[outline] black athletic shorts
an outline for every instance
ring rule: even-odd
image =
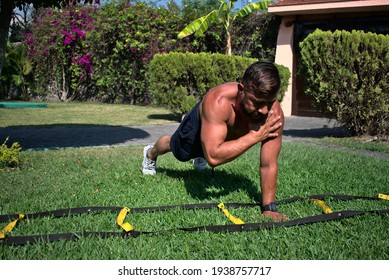
[[[177,159],[184,162],[199,157],[204,157],[202,148],[200,135],[201,131],[201,121],[199,112],[199,108],[200,102],[199,102],[186,114],[178,128],[172,136],[170,142],[170,147],[172,152]]]

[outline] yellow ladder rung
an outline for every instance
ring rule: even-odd
[[[313,202],[321,207],[324,213],[327,214],[333,213],[333,212],[329,206],[323,201],[318,199],[313,199]]]
[[[15,220],[9,223],[5,228],[1,230],[0,235],[0,239],[4,239],[6,234],[7,233],[11,232],[14,227],[16,226],[17,222],[24,218],[26,216],[23,214],[19,214],[19,217]]]
[[[134,229],[132,225],[127,222],[124,222],[126,215],[130,212],[130,208],[124,207],[120,212],[117,218],[117,224],[126,232],[132,231]]]
[[[219,205],[218,203],[218,207],[230,221],[237,225],[241,225],[245,224],[245,222],[238,218],[231,215],[225,207],[224,203],[220,203]]]
[[[378,198],[384,199],[385,200],[389,200],[389,195],[385,194],[378,194]]]

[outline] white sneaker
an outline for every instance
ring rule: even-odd
[[[155,175],[156,173],[156,161],[148,159],[147,152],[154,146],[150,145],[149,145],[145,147],[143,151],[143,155],[144,157],[142,165],[142,173],[146,175]]]
[[[199,157],[194,159],[193,158],[193,163],[194,169],[198,170],[202,170],[206,169],[206,167],[207,163],[205,159],[201,157]]]

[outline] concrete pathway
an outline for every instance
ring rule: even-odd
[[[9,136],[9,142],[19,142],[24,149],[46,149],[80,147],[119,146],[134,144],[146,144],[153,143],[161,136],[166,134],[171,135],[178,128],[178,123],[173,124],[141,126],[111,126],[89,125],[60,125],[38,126],[21,126],[0,128],[0,143],[3,143],[5,139]],[[284,132],[284,137],[285,141],[292,140],[297,137],[302,138],[323,137],[327,136],[342,137],[346,135],[347,131],[341,127],[333,120],[319,118],[297,117],[286,117]]]
[[[161,135],[172,135],[178,126],[178,122],[173,124],[140,126],[113,126],[91,125],[60,125],[38,126],[21,126],[0,128],[0,145],[9,136],[9,143],[19,142],[24,149],[40,150],[64,148],[100,147],[121,146],[136,144],[142,145],[153,144]],[[283,142],[295,141],[307,145],[317,145],[334,150],[346,150],[351,152],[375,157],[380,159],[389,160],[389,154],[369,151],[351,149],[334,145],[323,144],[312,140],[328,136],[335,137],[347,137],[347,130],[335,121],[330,119],[310,117],[302,117],[292,116],[286,117],[285,122],[283,138]]]

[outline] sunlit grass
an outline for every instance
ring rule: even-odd
[[[73,124],[76,125],[109,125],[114,126],[161,124],[176,122],[180,118],[165,108],[154,106],[146,106],[148,107],[130,105],[116,104],[86,103],[79,103],[75,102],[69,103],[53,102],[49,102],[47,108],[22,108],[14,109],[0,108],[0,127],[19,126],[35,125],[33,126],[46,125]]]
[[[0,196],[0,214],[28,213],[72,207],[89,206],[117,206],[136,207],[170,205],[205,202],[251,202],[260,200],[258,170],[258,145],[236,160],[216,168],[215,177],[212,181],[210,168],[203,172],[195,171],[190,163],[182,163],[175,160],[170,153],[158,159],[158,173],[155,177],[141,175],[142,147],[137,146],[110,148],[74,149],[43,151],[24,151],[21,156],[27,161],[18,169],[0,172],[1,189]],[[22,246],[0,246],[0,259],[389,259],[389,241],[388,236],[389,218],[370,214],[342,220],[295,227],[234,233],[184,232],[174,230],[175,228],[217,224],[231,224],[218,209],[202,210],[188,210],[176,209],[164,212],[146,213],[130,213],[126,219],[136,230],[163,231],[155,234],[126,239],[118,238],[101,239],[96,237],[82,238],[77,241],[63,241]],[[284,142],[279,162],[280,166],[277,199],[325,193],[375,196],[379,193],[389,192],[388,179],[389,161],[348,153]],[[11,233],[12,236],[61,232],[98,231],[122,231],[115,223],[118,212],[103,212],[55,219],[49,218],[21,221]],[[351,201],[339,201],[335,199],[326,199],[327,204],[335,211],[355,209],[364,210],[389,208],[388,201],[363,200]],[[321,208],[309,201],[304,200],[280,205],[280,210],[292,219],[321,214]],[[230,213],[247,222],[266,221],[259,214],[259,208],[229,209]]]
[[[389,153],[389,136],[384,137],[380,138],[371,136],[366,136],[362,137],[353,137],[339,138],[327,137],[313,140],[314,141],[327,144],[334,145],[342,146],[354,149],[363,150],[367,150],[376,152]]]

